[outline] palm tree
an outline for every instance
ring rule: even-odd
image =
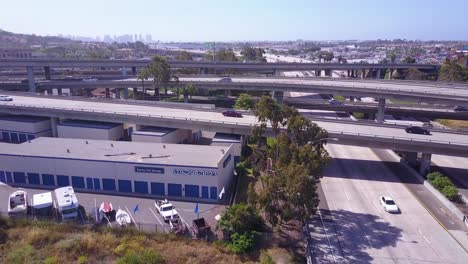
[[[158,91],[159,101],[161,101],[161,96],[160,89],[162,85],[167,85],[170,81],[170,66],[167,62],[166,58],[159,56],[155,56],[147,67],[146,70],[147,70],[150,77],[153,77],[153,85],[154,89]]]
[[[150,74],[147,68],[144,68],[140,70],[137,75],[137,80],[141,80],[142,82],[143,95],[144,94],[146,94],[145,84],[145,80],[149,80],[148,79],[150,76]],[[135,98],[135,94],[134,92],[134,96]]]

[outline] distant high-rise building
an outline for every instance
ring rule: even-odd
[[[152,42],[152,38],[151,34],[147,34],[146,37],[146,41],[147,43],[151,43]]]
[[[142,34],[139,34],[139,41],[143,41],[143,39]]]
[[[138,35],[136,34],[134,34],[134,39],[133,40],[134,42],[138,41]]]

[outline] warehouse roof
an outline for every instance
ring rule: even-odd
[[[219,162],[225,155],[230,147],[175,144],[169,144],[138,142],[111,141],[57,138],[40,137],[31,141],[19,144],[0,143],[0,155],[9,155],[28,156],[44,158],[56,158],[113,162],[136,163],[152,165],[172,165],[183,166],[216,167]],[[201,156],[194,153],[203,153]]]

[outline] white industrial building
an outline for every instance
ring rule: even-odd
[[[182,144],[190,143],[192,140],[192,131],[185,129],[178,129],[161,127],[147,126],[137,127],[137,130],[132,132],[132,141],[137,142],[163,143]]]
[[[0,115],[0,140],[6,142],[18,143],[27,141],[39,137],[48,137],[52,136],[51,123],[50,118],[33,116],[11,115]]]
[[[213,138],[211,144],[211,146],[217,146],[230,147],[232,148],[232,152],[234,156],[234,161],[236,165],[240,160],[242,149],[242,138],[240,135],[223,133],[216,133]]]
[[[0,143],[0,181],[12,185],[30,187],[54,188],[72,185],[76,191],[83,191],[113,193],[122,193],[126,195],[152,196],[174,198],[178,197],[193,200],[217,200],[219,194],[223,188],[227,191],[233,181],[234,159],[233,147],[229,146],[209,146],[111,141],[53,138],[42,137],[20,144]]]
[[[65,120],[58,124],[57,125],[57,133],[58,137],[63,138],[85,139],[106,140],[119,140],[123,138],[124,134],[123,124],[101,122],[78,120]]]

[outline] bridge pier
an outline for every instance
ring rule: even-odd
[[[284,104],[283,103],[284,93],[281,91],[274,91],[272,92],[273,96],[273,99],[280,105]]]
[[[129,88],[127,87],[128,88],[124,88],[123,91],[123,95],[124,99],[128,99],[129,92]]]
[[[362,81],[365,77],[365,69],[361,69],[361,79]]]
[[[110,88],[105,88],[105,98],[110,98]]]
[[[62,95],[62,88],[57,88],[57,91],[58,95]]]
[[[206,68],[200,68],[199,71],[200,76],[201,75],[205,75],[206,73]]]
[[[385,105],[386,101],[385,98],[379,98],[378,104],[377,121],[379,123],[383,123],[384,121],[385,109]]]
[[[132,69],[132,76],[136,76],[137,75],[137,71],[135,66],[133,66]]]
[[[381,79],[381,69],[379,69],[377,70],[376,79]]]
[[[390,69],[389,74],[389,80],[391,80],[393,76],[393,69]]]
[[[431,162],[431,158],[432,154],[430,153],[422,153],[422,156],[420,160],[420,164],[419,173],[424,176],[430,171]]]
[[[121,94],[120,96],[121,89],[119,88],[115,88],[114,91],[116,100],[117,99],[121,99]]]
[[[59,121],[60,120],[56,117],[52,117],[50,118],[51,124],[52,137],[58,137],[57,126],[57,125]]]
[[[273,75],[276,76],[281,76],[281,72],[277,69],[274,69]]]
[[[225,89],[224,91],[223,89],[224,95],[224,97],[228,97],[229,95],[229,90]]]
[[[189,96],[188,91],[185,87],[183,90],[184,103],[188,103],[189,101]]]
[[[351,77],[351,71],[349,70],[347,70],[347,76],[348,78]]]
[[[46,66],[44,67],[45,79],[47,80],[51,80],[50,67],[51,66]]]
[[[317,70],[315,72],[315,77],[320,77],[321,73],[321,71]]]
[[[27,66],[28,83],[29,87],[29,92],[36,92],[35,82],[33,68],[32,66]]]
[[[122,69],[122,75],[123,77],[127,77],[127,71],[126,66],[123,66]]]

